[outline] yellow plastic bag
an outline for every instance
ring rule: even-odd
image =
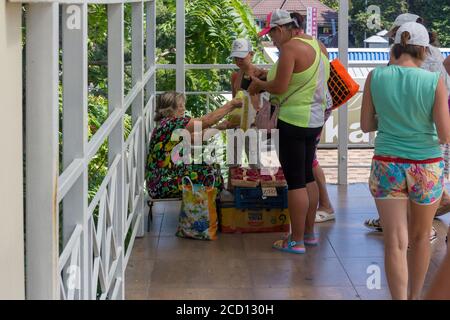
[[[180,237],[197,239],[202,240],[216,240],[217,238],[218,221],[216,203],[216,199],[218,191],[214,186],[215,180],[214,175],[210,175],[214,178],[214,181],[210,187],[205,185],[205,183],[194,185],[188,176],[184,177],[182,185],[182,203],[178,227],[176,235]],[[189,181],[189,184],[184,184],[185,180]]]

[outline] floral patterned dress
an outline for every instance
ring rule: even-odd
[[[220,172],[220,166],[217,164],[212,165],[200,164],[185,164],[180,160],[172,158],[171,154],[174,148],[181,142],[171,141],[172,133],[178,129],[185,129],[191,118],[187,117],[171,117],[163,118],[154,130],[152,134],[147,162],[147,167],[146,180],[149,193],[152,198],[180,198],[182,193],[182,178],[187,176],[192,180],[193,184],[211,184],[212,179],[204,179],[210,174],[214,174],[215,178],[215,185],[219,190],[223,190],[223,179]],[[182,156],[182,151],[179,155]]]

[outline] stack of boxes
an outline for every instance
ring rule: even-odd
[[[230,169],[230,181],[236,182],[231,184],[231,197],[222,197],[218,205],[220,228],[223,233],[271,232],[289,232],[289,222],[287,187],[282,172],[277,172],[273,174],[271,178],[266,177],[258,170],[259,174],[256,186],[248,186],[244,183],[239,183],[240,180],[246,181],[246,174],[245,169]],[[250,172],[251,180],[255,180],[256,175],[254,170]],[[264,181],[271,181],[270,187],[265,185]]]

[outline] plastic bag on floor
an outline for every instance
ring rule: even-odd
[[[213,240],[217,239],[218,220],[217,216],[216,199],[218,192],[217,188],[214,187],[215,177],[212,175],[208,175],[214,178],[214,180],[211,186],[205,186],[205,182],[202,184],[193,184],[189,177],[184,177],[182,184],[182,200],[181,211],[179,217],[179,223],[176,235],[180,237],[204,240]],[[185,183],[187,180],[188,184]]]

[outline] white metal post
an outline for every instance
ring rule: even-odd
[[[58,270],[59,214],[57,198],[58,164],[58,49],[58,3],[47,3],[45,4],[29,4],[27,12],[26,82],[27,86],[26,112],[26,241],[27,259],[26,263],[27,277],[27,299],[59,299]]]
[[[348,112],[347,103],[339,109],[338,146],[338,183],[342,185],[347,184],[348,178],[347,180],[348,175],[347,171],[348,167]],[[340,0],[339,15],[338,41],[339,45],[339,59],[347,69],[348,67],[348,17],[349,5],[347,0]]]
[[[147,38],[146,41],[146,70],[151,70],[149,69],[155,68],[156,60],[156,54],[155,56],[156,48],[156,1],[146,2],[146,34]],[[154,126],[153,120],[155,102],[156,84],[156,69],[154,73],[147,84],[147,94],[149,99],[150,109],[150,133]]]
[[[87,4],[80,5],[63,5],[62,9],[63,55],[63,160],[64,171],[75,159],[84,159],[87,155],[88,131],[88,60],[87,53],[88,25]],[[77,225],[82,226],[80,263],[79,270],[81,278],[80,298],[89,299],[90,268],[92,261],[92,256],[89,244],[88,203],[88,177],[87,166],[85,165],[82,173],[63,200],[63,235],[65,246]]]
[[[144,118],[143,114],[144,106],[144,88],[142,88],[136,97],[132,105],[132,113],[133,127],[140,118],[141,120],[138,130],[139,130],[138,159],[136,159],[138,168],[137,169],[137,181],[140,195],[135,214],[140,214],[141,215],[140,219],[136,218],[136,223],[140,223],[137,235],[141,237],[144,236],[144,221],[145,217],[143,213],[144,207],[144,198],[142,193],[144,185],[145,166],[145,162],[144,158],[145,154],[145,140],[144,136],[145,132]],[[133,87],[137,84],[143,81],[144,63],[144,43],[143,16],[144,12],[143,7],[143,3],[132,3],[132,83]]]
[[[145,59],[146,63],[145,68],[146,72],[153,70],[153,73],[148,81],[146,85],[146,94],[147,102],[145,106],[144,123],[144,132],[145,136],[144,140],[145,144],[144,147],[144,170],[146,167],[146,162],[148,154],[148,149],[151,133],[155,125],[153,120],[156,97],[156,53],[156,1],[150,1],[145,4],[146,22],[146,42]],[[150,212],[147,215],[147,219],[151,219]],[[144,186],[146,189],[145,174],[144,176]],[[144,212],[143,215],[145,217]]]
[[[0,201],[1,205],[0,216],[0,251],[1,255],[0,270],[0,300],[25,299],[24,229],[23,200],[23,130],[22,105],[23,101],[22,92],[22,5],[1,1],[0,6],[0,59],[0,94],[2,98],[0,106],[2,117],[0,121],[0,134],[2,138],[1,147],[2,156],[0,160]]]
[[[176,3],[176,91],[181,93],[185,93],[185,0],[177,0]]]
[[[122,2],[119,4],[108,4],[108,90],[109,114],[111,114],[116,110],[123,109],[124,101],[124,6]],[[126,164],[123,157],[124,137],[124,132],[123,115],[120,120],[116,125],[109,136],[109,165],[111,165],[118,154],[121,158],[117,168],[117,191],[116,196],[115,219],[114,218],[116,239],[118,244],[118,248],[122,248],[120,256],[118,260],[118,267],[117,271],[119,279],[122,282],[118,298],[124,300],[124,287],[123,283],[124,277],[124,237],[126,217],[126,211],[124,207],[124,198],[125,194],[124,181],[124,168]]]

